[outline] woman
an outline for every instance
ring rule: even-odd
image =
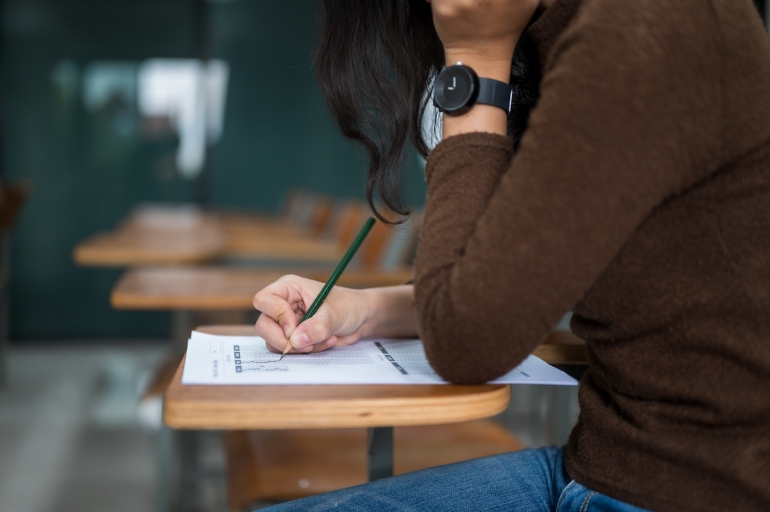
[[[253,303],[262,313],[256,329],[274,349],[282,349],[288,337],[296,353],[323,350],[368,336],[421,336],[431,365],[445,379],[462,384],[482,383],[509,371],[539,344],[566,311],[573,310],[572,330],[587,342],[590,366],[580,386],[581,415],[565,449],[528,450],[415,473],[286,505],[287,509],[452,510],[656,510],[665,511],[770,510],[770,138],[770,43],[750,0],[652,0],[641,2],[594,0],[434,0],[430,5],[419,2],[349,2],[339,11],[328,1],[318,59],[321,87],[344,134],[364,144],[371,157],[369,195],[376,189],[392,209],[403,212],[389,185],[407,134],[426,153],[420,134],[421,102],[441,65],[461,62],[482,77],[515,84],[513,113],[482,103],[443,117],[443,139],[427,158],[428,193],[413,285],[358,291],[336,288],[315,317],[297,327],[300,316],[322,285],[288,275],[258,293]]]

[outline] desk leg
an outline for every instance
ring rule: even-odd
[[[568,441],[569,435],[576,420],[572,416],[572,394],[575,393],[575,389],[569,386],[550,386],[550,396],[551,406],[547,414],[548,420],[549,444],[564,445]]]
[[[376,480],[393,476],[393,427],[374,427],[368,429],[368,480],[371,482]]]
[[[178,467],[182,465],[177,461],[178,453],[176,434],[177,433],[163,424],[157,434],[156,487],[156,512],[175,512],[178,508],[175,502],[178,498],[179,494]]]
[[[194,317],[192,310],[173,310],[172,313],[170,333],[172,350],[176,350],[182,352],[186,351],[187,346],[187,342],[190,336],[191,331],[194,327],[193,323]]]

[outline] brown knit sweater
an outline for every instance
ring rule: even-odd
[[[542,341],[566,311],[573,310],[572,330],[588,343],[590,367],[580,385],[581,415],[567,446],[566,471],[583,485],[638,506],[661,511],[770,511],[770,43],[750,0],[559,0],[528,31],[537,46],[543,73],[541,93],[516,157],[507,137],[478,133],[447,138],[429,155],[426,170],[429,189],[416,265],[415,292],[421,333],[429,360],[439,375],[458,383],[479,383],[495,378],[518,364]]]

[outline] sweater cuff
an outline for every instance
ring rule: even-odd
[[[454,171],[458,164],[470,161],[474,162],[473,166],[489,171],[496,172],[498,176],[507,170],[513,155],[513,144],[510,138],[502,135],[482,132],[472,132],[449,137],[441,141],[433,150],[427,158],[425,170],[426,174],[426,182],[430,185],[435,176]]]

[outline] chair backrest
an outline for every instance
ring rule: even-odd
[[[359,265],[365,268],[376,268],[382,270],[392,270],[412,265],[421,223],[422,216],[421,212],[414,212],[404,223],[393,225],[388,225],[382,222],[376,223],[360,250]],[[386,214],[386,218],[394,218],[394,215]]]
[[[368,215],[368,207],[359,201],[352,200],[336,203],[329,222],[326,229],[322,235],[324,238],[337,242],[339,249],[343,251],[347,249]]]
[[[367,204],[356,200],[334,202],[328,198],[305,191],[296,191],[291,195],[294,212],[294,224],[311,235],[330,240],[336,241],[341,251],[346,250],[368,217],[372,215]],[[422,211],[416,211],[403,224],[389,225],[382,222],[376,223],[351,264],[354,267],[385,270],[394,270],[412,265],[422,220]],[[395,214],[385,212],[386,218],[396,218]]]
[[[302,210],[305,203],[304,200],[307,193],[300,189],[296,189],[289,192],[284,200],[281,214],[281,218],[286,219],[290,224],[297,226],[299,222],[299,219],[302,215]]]
[[[302,192],[295,211],[296,213],[293,219],[291,219],[293,224],[299,229],[303,231],[306,231],[310,229],[312,223],[314,208],[318,199],[317,195],[307,192]]]
[[[12,228],[24,202],[28,194],[29,187],[26,182],[22,182],[10,184],[0,179],[0,230],[8,231]]]
[[[415,211],[406,222],[400,225],[396,226],[391,235],[380,256],[377,266],[383,269],[389,270],[412,265],[416,251],[423,215],[421,211]]]
[[[313,237],[318,237],[326,230],[335,207],[335,201],[328,197],[312,192],[304,190],[296,190],[289,193],[284,205],[284,217],[289,223],[289,224]]]
[[[316,196],[307,228],[308,234],[313,237],[319,237],[327,228],[331,219],[335,206],[335,201],[331,198],[320,196]]]

